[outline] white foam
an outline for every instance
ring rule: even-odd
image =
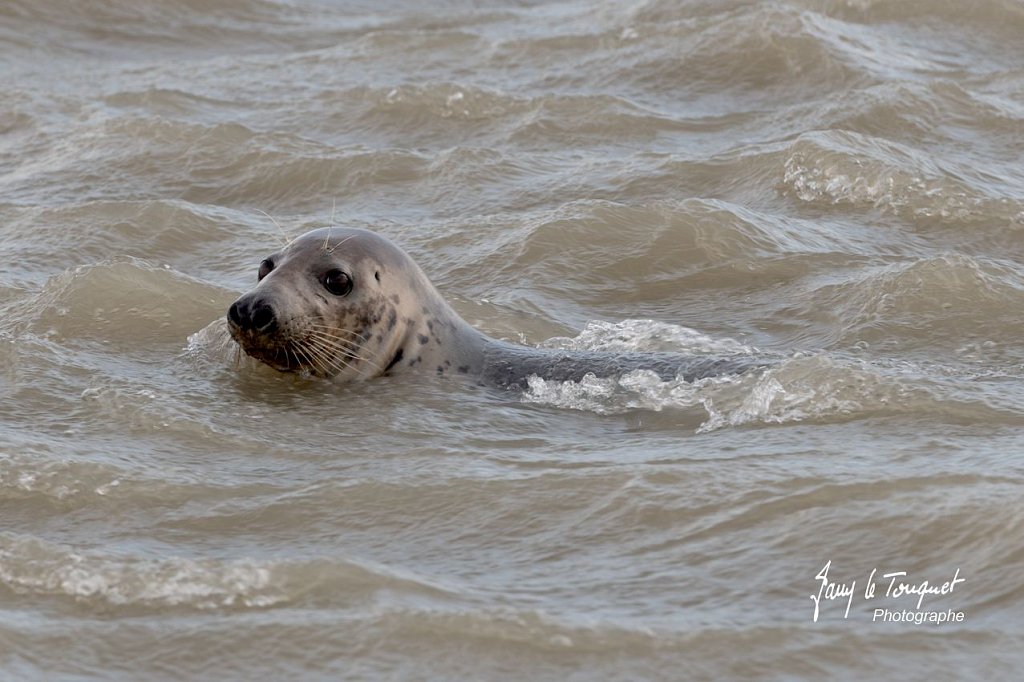
[[[834,391],[831,382],[826,378],[823,382],[786,377],[786,369],[772,369],[764,372],[748,392],[738,401],[723,401],[717,408],[711,399],[704,403],[709,416],[696,431],[700,434],[727,427],[734,427],[757,423],[770,424],[790,423],[851,413],[867,408],[869,400],[858,400],[856,395],[843,396],[842,392]]]
[[[581,381],[551,381],[535,376],[528,377],[528,388],[523,397],[524,402],[549,405],[562,408],[594,412],[600,414],[617,414],[639,409],[657,411],[665,409],[684,409],[704,404],[709,387],[735,382],[738,378],[729,376],[704,379],[690,383],[680,379],[664,381],[655,373],[649,370],[636,370],[616,378],[599,378],[589,373]]]
[[[100,600],[115,605],[186,605],[199,608],[217,608],[234,606],[265,607],[284,600],[286,595],[274,587],[273,566],[267,563],[244,560],[197,560],[178,557],[158,559],[90,555],[35,539],[0,534],[0,583],[19,593],[64,595],[87,601]]]
[[[695,430],[699,433],[753,424],[778,424],[814,420],[847,419],[851,415],[882,409],[891,411],[911,398],[905,385],[896,377],[887,377],[880,369],[853,362],[839,362],[827,356],[798,354],[769,368],[736,375],[727,375],[688,382],[680,378],[663,380],[653,372],[645,370],[634,371],[617,378],[598,378],[589,374],[580,381],[549,381],[535,376],[530,378],[522,401],[606,415],[638,410],[701,410],[706,417]]]
[[[703,405],[709,411],[716,392],[727,386],[752,381],[748,376],[728,375],[687,382],[682,379],[664,380],[654,371],[640,369],[613,378],[602,378],[589,374],[579,381],[549,381],[537,376],[529,377],[527,390],[522,394],[524,402],[606,414],[615,414],[640,409],[644,410],[685,409]],[[754,355],[758,350],[729,338],[714,338],[691,328],[651,320],[634,319],[617,322],[591,321],[575,338],[555,337],[541,344],[542,348],[575,351],[642,352],[672,352],[689,355],[712,355],[718,357]]]
[[[543,348],[571,350],[614,351],[620,352],[659,351],[698,354],[727,355],[749,355],[755,353],[756,349],[729,338],[714,338],[691,328],[647,319],[631,319],[618,322],[590,321],[577,337],[556,337],[539,344]]]

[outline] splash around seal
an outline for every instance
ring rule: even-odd
[[[553,351],[522,346],[493,339],[466,323],[446,302],[419,267],[403,250],[381,235],[364,229],[331,227],[310,231],[260,262],[257,287],[237,299],[227,311],[229,334],[247,354],[278,370],[347,381],[412,371],[467,375],[486,383],[513,388],[526,388],[526,378],[536,375],[549,380],[578,380],[589,374],[612,376],[636,369],[651,369],[665,378],[695,379],[727,373],[735,373],[763,365],[748,358],[696,358],[668,353],[617,353]]]

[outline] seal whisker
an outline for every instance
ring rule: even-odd
[[[316,336],[312,333],[306,337],[307,341],[318,343],[324,350],[325,348],[353,359],[360,359],[360,348],[352,345],[344,340],[339,340],[328,337]]]
[[[326,329],[309,329],[305,330],[305,340],[310,341],[314,339],[323,342],[329,342],[331,347],[348,355],[354,357],[358,355],[360,347],[361,338],[353,335],[353,338],[344,338]]]
[[[290,347],[290,344],[286,344],[283,349],[284,355],[284,361],[287,366],[291,366],[293,363],[298,364],[298,360],[297,356],[294,356]],[[278,351],[278,355],[280,355],[280,348]]]
[[[336,370],[338,369],[325,362],[325,359],[320,358],[308,345],[302,344],[292,340],[290,343],[297,351],[301,348],[302,355],[306,358],[307,364],[312,370],[321,372],[324,377],[329,377],[333,375],[332,369]]]
[[[358,332],[352,330],[341,328],[336,326],[321,324],[310,322],[305,325],[310,328],[324,329],[329,330],[333,333],[345,333],[358,336]]]
[[[351,346],[349,342],[343,339],[339,339],[317,332],[312,332],[306,340],[320,351],[328,355],[333,359],[352,369],[357,369],[349,360],[363,363],[379,370],[381,366],[360,352],[360,348]]]
[[[323,245],[322,250],[326,253],[332,253],[328,250],[328,246],[333,228],[333,219],[331,224],[328,226],[326,235],[325,236]]]
[[[321,350],[330,351],[349,359],[362,362],[371,366],[379,370],[383,370],[381,366],[360,352],[361,348],[349,346],[346,340],[326,335],[321,332],[311,331],[307,337],[307,340],[318,345]]]
[[[321,331],[325,331],[333,336],[343,333],[355,338],[360,338],[360,334],[354,331],[332,327],[328,325],[311,324],[306,325],[309,329]]]
[[[313,322],[308,322],[306,326],[312,327],[316,327],[330,329],[334,331],[353,333],[357,333],[353,330],[345,329],[332,325],[324,324],[320,324]]]
[[[305,339],[302,345],[307,354],[325,376],[328,377],[340,372],[344,368],[314,340],[310,339]]]
[[[300,358],[300,349],[292,344],[289,344],[291,348],[286,350],[286,360],[289,354],[290,354],[294,360],[295,365],[298,367],[303,368],[312,373],[312,371],[304,360],[304,355]]]
[[[358,352],[361,346],[358,342],[362,339],[354,338],[348,338],[340,337],[324,330],[312,329],[307,330],[307,335],[314,335],[321,339],[331,341],[333,344],[345,347],[354,352]]]
[[[336,244],[331,248],[329,250],[325,248],[326,253],[333,254],[335,250],[348,241],[356,235],[352,235],[347,237]]]
[[[262,210],[257,208],[255,210],[262,214],[270,220],[278,229],[281,234],[283,241],[284,247],[291,243],[291,240],[284,229],[277,220],[273,218],[270,214]]]
[[[353,363],[360,362],[365,366],[380,370],[380,366],[371,360],[358,354],[353,353],[348,350],[318,339],[309,339],[311,345],[331,362],[336,365],[340,365],[357,371],[362,375],[365,370]]]
[[[352,345],[362,340],[360,336],[353,333],[353,335],[347,338],[340,336],[334,331],[323,328],[311,328],[306,331],[310,334],[315,334],[319,336],[347,344]]]
[[[295,358],[297,366],[309,366],[313,364],[310,359],[302,349],[300,344],[294,343],[293,341],[289,341],[289,345]]]
[[[328,354],[327,350],[320,346],[314,341],[307,346],[311,354],[319,358],[336,372],[340,372],[344,368],[352,369],[358,371],[361,378],[362,372],[344,359],[336,354]]]

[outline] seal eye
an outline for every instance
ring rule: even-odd
[[[327,272],[323,280],[324,287],[331,293],[337,296],[343,296],[348,294],[352,289],[352,282],[349,276],[340,270],[335,269]]]
[[[264,259],[259,266],[258,277],[258,281],[260,281],[270,273],[274,268],[274,262],[270,259]]]

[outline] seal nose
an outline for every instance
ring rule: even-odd
[[[242,297],[231,305],[228,312],[228,318],[242,330],[252,330],[266,333],[276,328],[276,315],[273,306],[263,299],[252,300],[247,297]]]

